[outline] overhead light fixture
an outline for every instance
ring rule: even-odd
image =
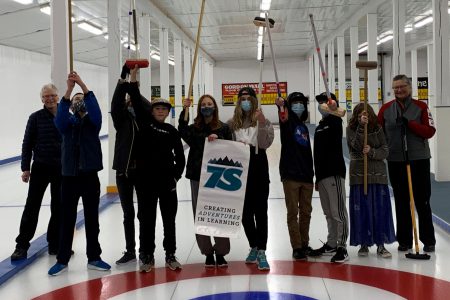
[[[174,66],[175,64],[175,62],[174,61],[169,59],[168,61],[169,65],[170,65]]]
[[[366,51],[367,51],[368,47],[369,46],[365,46],[363,47],[358,50],[358,54],[360,54]]]
[[[430,16],[428,17],[427,17],[415,23],[414,26],[415,28],[419,28],[423,26],[432,22],[433,22],[433,18],[434,17]]]
[[[265,11],[271,10],[270,9],[271,3],[271,0],[262,0],[260,7],[260,10]]]
[[[51,15],[51,8],[49,2],[48,4],[41,6],[40,9],[41,12],[47,14],[47,15]]]
[[[25,5],[32,4],[33,2],[33,0],[12,0],[14,1],[21,4]]]
[[[82,29],[91,33],[97,35],[103,34],[103,29],[93,24],[86,21],[81,21],[77,26]]]
[[[392,39],[393,39],[393,35],[387,35],[382,38],[378,40],[377,45],[379,45],[388,41]]]
[[[407,25],[406,24],[404,31],[406,33],[407,33],[413,30],[413,25],[411,24]]]

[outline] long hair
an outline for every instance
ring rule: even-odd
[[[352,130],[356,130],[358,126],[359,122],[359,116],[364,110],[364,103],[360,103],[355,106],[355,107],[353,111],[352,116],[349,121],[348,125]],[[368,104],[367,103],[368,123],[368,131],[372,132],[376,130],[379,126],[378,122],[377,117],[372,107]]]
[[[213,96],[212,96],[208,94],[204,94],[199,98],[197,106],[197,115],[194,120],[194,126],[198,128],[202,128],[206,125],[204,116],[202,115],[201,110],[201,105],[204,99],[209,98],[211,99],[214,104],[214,108],[215,108],[213,113],[211,122],[209,124],[212,130],[216,130],[220,128],[222,126],[218,116],[218,108],[217,103]]]
[[[240,97],[237,102],[235,107],[234,114],[232,120],[231,127],[232,131],[235,131],[242,128],[246,117],[246,115],[242,109],[241,106],[242,98]],[[251,125],[252,127],[256,126],[257,122],[255,115],[256,110],[258,107],[258,103],[256,98],[250,95],[249,99],[251,102],[251,110],[246,114],[250,117]]]

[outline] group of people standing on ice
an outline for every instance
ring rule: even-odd
[[[348,260],[347,243],[350,234],[350,246],[361,246],[357,255],[368,256],[370,246],[377,245],[377,255],[385,258],[392,257],[384,245],[399,241],[398,251],[408,251],[412,246],[412,231],[403,138],[406,134],[417,211],[419,215],[420,238],[427,252],[434,252],[435,241],[430,204],[430,152],[427,140],[435,134],[433,121],[426,104],[411,98],[411,82],[404,74],[393,78],[395,99],[383,105],[377,117],[370,105],[366,111],[361,103],[356,106],[347,128],[347,140],[350,156],[350,220],[347,212],[345,185],[346,169],[342,146],[343,128],[341,119],[318,105],[322,118],[315,130],[313,148],[306,122],[308,115],[308,98],[299,92],[291,93],[286,99],[278,98],[276,104],[284,113],[279,114],[281,149],[279,169],[285,195],[288,228],[293,258],[299,260],[332,254],[331,262],[341,263]],[[172,107],[169,101],[159,98],[148,101],[139,93],[138,66],[131,69],[124,65],[111,102],[111,114],[116,132],[113,167],[122,208],[126,250],[116,264],[125,264],[136,260],[134,191],[137,197],[137,217],[139,221],[139,250],[140,270],[147,273],[154,268],[155,234],[158,201],[164,230],[165,265],[172,270],[182,269],[176,257],[176,218],[178,203],[176,188],[186,166],[186,176],[190,181],[193,213],[195,217],[205,139],[211,143],[218,139],[234,140],[249,145],[250,157],[242,220],[250,250],[244,262],[257,265],[259,270],[271,270],[266,255],[268,231],[269,166],[266,151],[274,141],[274,127],[259,108],[255,91],[250,86],[240,89],[233,117],[226,123],[219,120],[219,108],[213,96],[204,94],[198,101],[196,115],[192,124],[185,121],[184,116],[193,101],[184,99],[177,129],[165,121]],[[71,72],[67,79],[67,90],[59,104],[56,86],[46,84],[40,92],[44,108],[32,114],[28,122],[22,148],[22,180],[29,183],[29,190],[15,250],[11,257],[13,261],[25,258],[37,225],[39,210],[45,189],[51,184],[51,216],[47,236],[49,254],[56,255],[57,262],[49,271],[49,275],[57,275],[66,270],[70,259],[79,198],[83,201],[86,231],[88,268],[105,271],[112,267],[100,258],[98,210],[100,195],[100,185],[97,173],[103,168],[99,134],[101,126],[101,112],[94,94],[84,83],[76,72]],[[196,234],[198,248],[205,257],[205,267],[227,267],[226,255],[230,252],[230,239]],[[314,189],[318,191],[329,234],[321,248],[311,249],[309,233]],[[388,173],[394,194],[397,224],[397,235],[394,230],[388,182]],[[368,161],[368,194],[363,190],[363,158],[366,154]],[[319,104],[330,103],[326,93],[315,96]],[[186,165],[182,140],[190,147]],[[83,91],[70,97],[76,83]],[[365,146],[363,128],[367,125],[368,138]],[[337,106],[336,96],[330,95]]]

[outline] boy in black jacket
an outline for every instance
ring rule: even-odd
[[[319,104],[319,111],[322,115],[322,119],[316,129],[314,137],[314,161],[316,177],[316,188],[319,192],[322,208],[327,220],[328,230],[327,242],[321,248],[310,251],[309,256],[317,257],[324,254],[333,255],[331,262],[341,263],[348,260],[348,254],[346,248],[346,244],[348,236],[348,214],[346,206],[345,179],[346,169],[342,149],[342,141],[343,131],[341,118],[327,113],[322,110],[320,105],[328,101],[326,93],[323,93],[315,97]],[[335,94],[331,94],[331,98],[337,102]]]
[[[296,260],[305,260],[311,249],[309,246],[309,231],[312,208],[311,204],[314,187],[314,179],[313,160],[310,141],[309,132],[305,122],[308,116],[307,104],[308,100],[301,92],[294,92],[289,95],[286,102],[282,98],[278,98],[276,102],[278,107],[285,106],[287,111],[287,116],[280,119],[281,154],[279,168],[285,196],[285,200],[287,211],[287,222],[291,244],[293,251],[292,257]]]
[[[149,273],[154,266],[156,212],[158,200],[159,201],[164,231],[163,247],[166,253],[166,266],[172,270],[182,269],[175,256],[176,247],[175,220],[178,203],[176,189],[177,181],[181,178],[185,165],[184,151],[179,133],[172,125],[164,122],[170,112],[171,104],[167,100],[159,98],[153,100],[148,108],[148,101],[141,95],[138,87],[137,76],[138,66],[131,70],[129,93],[141,134],[136,150],[136,191],[138,197],[147,201],[138,201],[138,218],[140,222],[140,256],[141,264],[140,271]]]

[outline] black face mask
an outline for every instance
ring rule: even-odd
[[[77,112],[82,112],[82,113],[86,112],[86,108],[84,100],[82,100],[77,102],[73,104],[72,105],[72,110],[74,114],[79,113]]]
[[[201,107],[201,113],[204,117],[208,117],[212,116],[215,110],[215,108],[213,107]]]

